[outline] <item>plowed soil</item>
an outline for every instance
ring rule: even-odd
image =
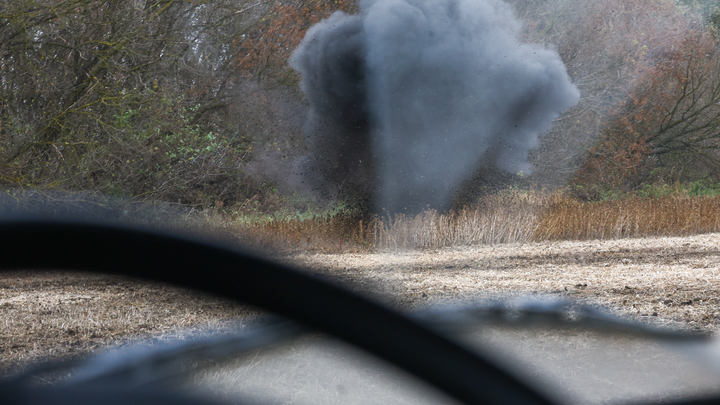
[[[402,309],[419,309],[436,303],[491,296],[541,293],[571,298],[606,307],[618,313],[638,320],[704,332],[714,332],[720,324],[720,233],[687,237],[631,239],[602,241],[573,241],[461,247],[429,251],[382,252],[361,254],[301,254],[281,259],[347,285],[357,292],[374,297]],[[252,317],[258,313],[245,307],[191,292],[114,277],[76,273],[11,272],[0,275],[0,375],[6,375],[41,360],[65,358],[141,338],[222,331]]]

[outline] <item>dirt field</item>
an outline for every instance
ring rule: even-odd
[[[454,248],[430,251],[372,253],[368,254],[302,254],[282,259],[344,283],[361,293],[375,297],[403,309],[419,309],[435,303],[503,294],[523,294],[544,293],[567,297],[609,307],[620,314],[663,325],[667,324],[712,333],[720,324],[720,233],[689,237],[516,244]],[[14,369],[48,358],[55,359],[85,353],[138,338],[177,334],[205,333],[227,329],[236,322],[252,318],[256,313],[248,308],[165,286],[144,284],[114,277],[69,273],[49,273],[16,272],[0,275],[0,368],[5,376]]]
[[[391,252],[370,254],[302,255],[294,258],[295,262],[310,268],[320,268],[325,273],[350,282],[359,291],[378,291],[381,298],[404,308],[420,308],[431,304],[463,299],[502,295],[543,293],[566,297],[608,307],[620,314],[641,320],[646,317],[655,324],[673,325],[698,331],[713,332],[720,324],[720,234],[707,234],[688,237],[628,239],[599,241],[572,241],[461,247],[419,252]]]

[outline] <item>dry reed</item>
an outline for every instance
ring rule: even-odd
[[[360,219],[349,214],[303,219],[292,218],[268,221],[220,221],[233,238],[246,246],[264,251],[283,252],[306,251],[362,251],[382,249],[422,249],[485,244],[512,243],[551,240],[578,240],[657,236],[679,236],[720,231],[720,196],[696,197],[679,195],[654,198],[629,197],[619,200],[589,202],[579,201],[563,193],[529,192],[511,191],[483,198],[473,206],[445,213],[429,210],[414,216],[400,215]]]
[[[720,231],[720,197],[669,196],[651,199],[647,198],[631,197],[621,200],[590,202],[581,202],[568,197],[559,195],[554,197],[538,222],[534,237],[535,240],[602,239],[654,236],[679,236]]]
[[[532,238],[537,220],[543,206],[543,197],[530,194],[508,193],[483,199],[474,207],[467,207],[459,211],[442,214],[431,209],[413,217],[400,215],[384,220],[376,220],[379,231],[373,235],[373,246],[380,248],[434,248],[465,245],[507,243],[528,241]]]

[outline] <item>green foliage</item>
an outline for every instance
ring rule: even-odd
[[[114,114],[113,117],[115,119],[114,126],[115,128],[122,129],[130,128],[132,123],[131,122],[132,117],[138,113],[138,109],[129,109],[129,110],[122,112],[119,114]]]
[[[689,184],[684,191],[686,192],[682,193],[689,196],[697,196],[701,197],[710,196],[716,196],[720,195],[720,184],[716,183],[712,183],[706,180],[699,180]]]
[[[229,205],[250,197],[258,187],[255,181],[246,177],[238,167],[252,157],[252,142],[248,137],[211,122],[194,122],[192,118],[197,110],[197,106],[187,107],[184,96],[172,99],[166,98],[153,109],[124,109],[121,105],[116,112],[107,112],[114,119],[111,125],[98,124],[93,132],[85,133],[74,132],[59,137],[46,148],[29,151],[24,159],[18,159],[5,167],[5,182],[23,187],[54,188],[70,190],[93,190],[112,195],[171,201],[207,207],[221,201]],[[147,100],[156,95],[144,94]]]

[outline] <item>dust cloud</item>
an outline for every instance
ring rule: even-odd
[[[561,58],[555,51],[537,45],[520,43],[517,39],[521,25],[509,4],[499,0],[363,0],[357,16],[338,12],[310,28],[290,60],[291,66],[302,75],[301,86],[312,107],[305,130],[312,153],[298,161],[297,169],[315,188],[336,196],[367,196],[379,211],[413,213],[429,207],[439,209],[447,207],[458,188],[482,167],[493,166],[512,173],[533,171],[526,158],[541,134],[548,131],[557,117],[579,101],[579,91],[571,82]]]

